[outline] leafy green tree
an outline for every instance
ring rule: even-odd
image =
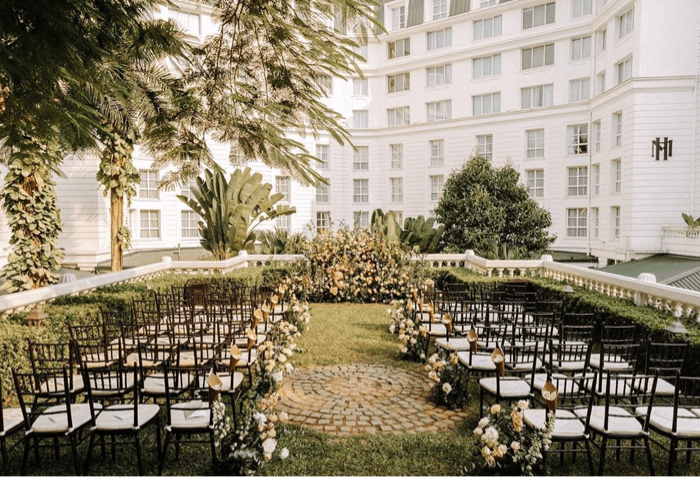
[[[479,254],[491,258],[525,258],[539,255],[547,249],[556,238],[549,235],[546,229],[552,224],[550,213],[530,198],[526,187],[519,183],[519,173],[510,165],[495,169],[487,159],[478,156],[470,158],[459,170],[452,173],[445,183],[443,195],[435,211],[438,221],[445,226],[444,240],[448,247],[462,251],[472,249]]]
[[[195,67],[183,71],[183,81],[195,97],[202,97],[205,101],[188,103],[182,114],[184,123],[191,117],[204,118],[200,121],[188,121],[187,132],[200,138],[209,132],[216,141],[233,145],[229,162],[238,167],[250,160],[259,160],[271,167],[281,169],[303,185],[317,184],[323,180],[313,167],[317,160],[305,147],[301,140],[306,136],[328,133],[340,144],[349,140],[349,134],[341,123],[342,117],[324,103],[326,82],[332,78],[362,74],[357,62],[362,58],[352,50],[358,43],[366,41],[368,32],[377,26],[375,15],[376,2],[369,0],[252,0],[233,2],[226,0],[213,0],[209,3],[219,12],[220,28],[201,47],[194,50]],[[163,177],[166,184],[176,182],[185,183],[198,175],[203,149],[159,156],[156,163],[160,166],[174,165],[177,172]],[[345,33],[352,33],[356,41]]]
[[[67,154],[96,146],[99,131],[103,130],[103,118],[92,105],[89,89],[98,85],[97,72],[116,61],[110,46],[117,44],[115,37],[157,4],[155,0],[34,0],[30,1],[5,0],[0,17],[0,109],[0,159],[9,170],[2,190],[3,206],[10,222],[12,250],[2,274],[7,280],[3,286],[11,291],[37,288],[58,281],[57,271],[64,254],[58,247],[58,235],[61,229],[60,214],[56,204],[55,184],[52,179]]]
[[[262,183],[262,175],[258,173],[251,174],[250,168],[235,170],[227,182],[221,169],[214,172],[205,169],[205,179],[198,177],[196,187],[191,188],[193,200],[181,195],[176,196],[203,219],[199,224],[202,246],[218,260],[230,258],[242,250],[253,252],[256,237],[254,230],[263,221],[272,220],[279,216],[290,215],[296,212],[296,208],[288,205],[274,205],[284,197],[282,193],[271,194],[272,184]]]
[[[379,236],[385,243],[396,242],[401,243],[412,250],[416,250],[420,253],[436,253],[440,251],[442,247],[442,237],[445,228],[443,224],[435,227],[436,222],[435,218],[429,218],[426,220],[421,214],[416,218],[407,217],[404,222],[403,228],[397,220],[393,211],[390,211],[385,214],[381,209],[374,209],[371,221],[372,225],[376,230]]]

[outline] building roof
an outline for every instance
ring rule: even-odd
[[[636,278],[642,273],[653,273],[656,277],[657,283],[661,283],[686,289],[700,291],[700,258],[666,254],[660,254],[643,259],[620,263],[602,268],[600,270],[624,276]]]

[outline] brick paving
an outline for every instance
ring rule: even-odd
[[[452,411],[438,406],[430,401],[430,382],[425,374],[381,365],[353,365],[315,366],[300,369],[285,378],[279,392],[281,399],[277,406],[278,410],[288,412],[290,422],[316,430],[340,436],[359,434],[435,432],[457,426],[468,414],[464,411]]]

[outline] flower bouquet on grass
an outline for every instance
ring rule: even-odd
[[[474,444],[479,463],[473,465],[472,470],[465,469],[469,474],[478,473],[489,475],[534,475],[541,465],[543,457],[542,452],[549,448],[554,427],[555,413],[551,413],[544,431],[529,428],[524,425],[523,418],[524,412],[529,406],[528,401],[520,400],[510,408],[496,404],[491,406],[489,415],[481,419],[473,432],[474,436],[478,439]]]
[[[458,361],[457,353],[453,352],[448,355],[447,351],[441,349],[431,356],[425,366],[425,370],[432,382],[431,389],[434,401],[451,409],[456,409],[464,407],[467,403],[469,399],[467,393],[468,382],[464,370]]]

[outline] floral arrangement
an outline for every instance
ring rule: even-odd
[[[424,361],[426,358],[425,351],[427,347],[427,333],[421,333],[419,325],[413,315],[412,304],[408,301],[398,300],[391,303],[392,307],[387,310],[391,318],[391,323],[389,327],[390,333],[398,335],[398,338],[402,345],[400,352],[402,359],[414,361]]]
[[[255,368],[255,383],[239,399],[239,409],[234,423],[227,414],[226,407],[219,398],[212,403],[212,407],[216,444],[222,451],[221,461],[226,472],[232,475],[252,475],[266,462],[277,456],[285,460],[289,455],[288,449],[277,450],[277,439],[281,433],[276,427],[276,423],[285,422],[288,418],[285,412],[277,413],[273,409],[279,398],[276,391],[284,376],[293,372],[294,368],[288,359],[296,352],[302,351],[295,342],[308,323],[310,317],[308,304],[302,303],[292,294],[290,306],[283,319],[274,324],[266,334],[266,340],[257,347],[258,357]]]
[[[461,408],[468,403],[468,382],[464,368],[459,364],[457,353],[453,352],[448,354],[447,350],[439,349],[438,352],[432,355],[425,366],[425,370],[432,381],[431,390],[433,398],[438,404],[443,405],[451,409]]]
[[[490,475],[498,473],[506,475],[532,475],[541,463],[543,458],[542,452],[548,450],[551,443],[551,438],[554,427],[555,413],[551,412],[544,431],[527,428],[524,424],[523,419],[524,412],[530,406],[526,400],[520,400],[509,409],[499,404],[492,405],[489,411],[489,415],[481,419],[472,433],[479,439],[474,443],[483,460],[481,470]],[[476,470],[476,463],[470,473]]]
[[[286,279],[284,284],[293,292],[312,301],[335,302],[347,301],[354,302],[387,302],[407,295],[414,277],[427,274],[427,267],[420,261],[411,260],[414,254],[398,243],[386,243],[373,229],[350,230],[346,225],[337,230],[323,230],[318,232],[311,241],[306,244],[304,253],[306,260],[298,262],[296,267]]]

